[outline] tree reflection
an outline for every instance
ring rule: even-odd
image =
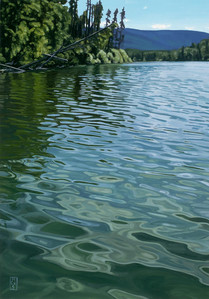
[[[0,154],[3,159],[18,159],[29,157],[40,154],[40,152],[44,152],[48,144],[47,140],[49,135],[44,134],[40,128],[40,123],[44,120],[48,113],[56,113],[56,108],[57,98],[54,93],[54,86],[56,86],[56,74],[50,75],[52,74],[47,72],[42,74],[36,73],[12,74],[5,77],[1,82],[1,91],[5,85],[4,93],[0,97],[2,105],[1,110],[1,123],[0,127],[1,131],[0,137],[1,139]]]

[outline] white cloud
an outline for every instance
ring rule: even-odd
[[[143,9],[146,10],[149,8],[146,6],[145,5]]]
[[[106,20],[102,21],[100,25],[102,29],[103,28],[106,26]],[[128,23],[132,21],[131,20],[126,18],[125,17],[124,23]],[[119,25],[119,21],[118,19],[118,23]]]
[[[192,27],[187,27],[186,25],[185,29],[188,30],[194,30],[196,28]]]
[[[153,29],[157,29],[161,30],[170,28],[172,26],[169,24],[154,24],[151,26]]]
[[[101,27],[105,27],[106,25],[106,21],[102,21],[100,25]]]

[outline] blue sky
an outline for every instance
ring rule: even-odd
[[[126,13],[126,28],[134,28],[144,30],[158,30],[162,29],[177,30],[194,30],[198,31],[209,32],[209,0],[102,0],[105,14],[108,8],[113,12],[117,8],[121,11],[123,7],[125,7]],[[78,0],[79,10],[79,14],[85,9],[86,5],[86,0]],[[92,0],[92,3],[96,3],[98,0]]]

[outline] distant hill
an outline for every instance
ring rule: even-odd
[[[121,46],[122,49],[126,49],[128,48],[132,49],[147,50],[174,50],[182,47],[183,46],[191,46],[192,43],[198,43],[204,39],[209,39],[209,33],[195,31],[185,30],[161,30],[157,31],[153,30],[142,30],[132,29],[126,28],[124,31],[125,37],[123,42]]]

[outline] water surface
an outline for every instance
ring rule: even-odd
[[[0,256],[0,299],[53,299],[59,298],[112,299],[180,299],[194,298],[207,299],[209,292],[209,106],[209,62],[182,63],[143,63],[126,65],[94,66],[18,74],[4,74],[0,76]],[[17,291],[11,291],[10,277],[18,277]]]

